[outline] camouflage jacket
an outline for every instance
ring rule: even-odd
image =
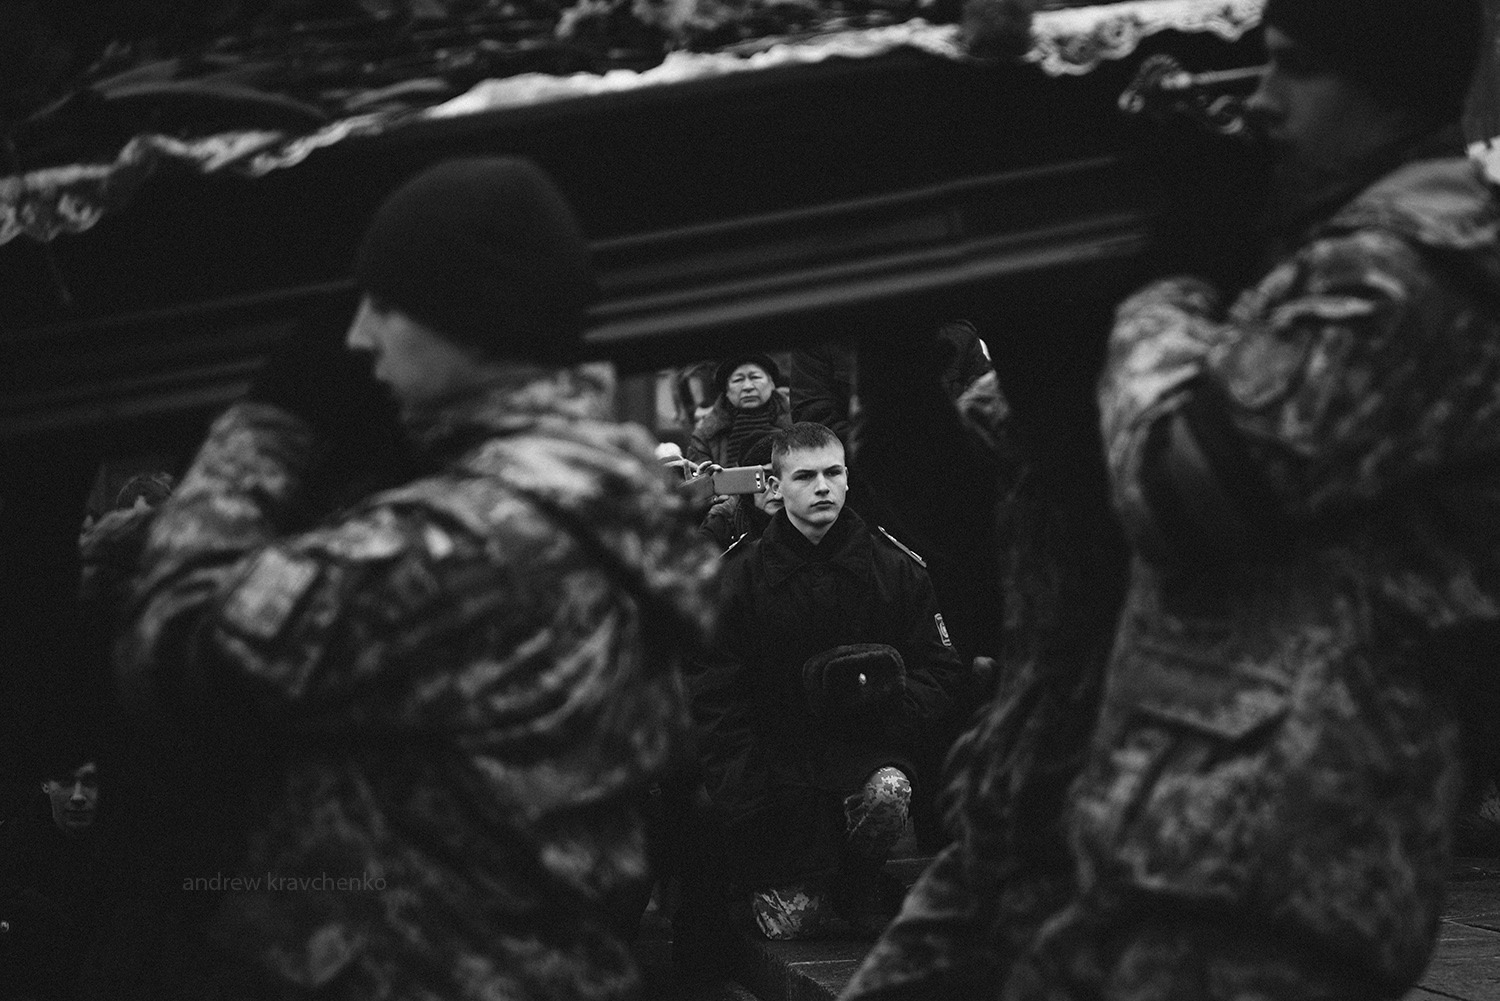
[[[1451,692],[1477,664],[1447,638],[1500,619],[1500,208],[1476,164],[1455,157],[1409,160],[1342,205],[1221,316],[1213,289],[1191,279],[1157,282],[1120,305],[1100,394],[1104,440],[1117,508],[1136,554],[1092,758],[1074,792],[1070,828],[1086,899],[1115,913],[1187,914],[1275,929],[1394,997],[1415,980],[1430,954],[1440,909],[1450,816],[1460,782]]]
[[[707,636],[716,552],[700,540],[664,483],[644,430],[606,422],[603,390],[571,369],[497,383],[441,412],[420,431],[438,473],[375,495],[310,531],[285,537],[277,529],[319,447],[302,421],[266,404],[236,403],[216,422],[190,470],[153,523],[118,668],[129,704],[183,727],[244,721],[279,753],[263,800],[251,813],[238,868],[204,890],[227,889],[208,927],[222,988],[235,996],[283,996],[315,987],[337,998],[622,998],[636,995],[639,978],[615,920],[649,891],[641,804],[687,726],[678,662]]]

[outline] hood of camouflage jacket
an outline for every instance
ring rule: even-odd
[[[643,427],[611,420],[613,374],[601,365],[557,369],[520,366],[433,410],[406,416],[407,430],[432,461],[463,483],[496,485],[533,503],[541,514],[578,538],[647,609],[670,618],[687,642],[702,645],[710,633],[713,617],[710,583],[718,568],[717,551],[699,534],[682,497],[669,487],[669,478],[654,455],[655,441]]]

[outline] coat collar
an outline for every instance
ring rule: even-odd
[[[760,545],[768,586],[777,587],[804,567],[815,563],[844,568],[860,573],[867,567],[872,544],[869,533],[858,515],[847,507],[818,545],[811,544],[790,521],[784,510],[777,513],[763,533]]]

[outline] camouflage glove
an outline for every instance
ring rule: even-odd
[[[899,651],[885,644],[855,644],[834,647],[807,660],[803,666],[803,684],[810,705],[817,717],[830,721],[845,721],[863,718],[879,713],[899,703],[905,691],[904,663]]]

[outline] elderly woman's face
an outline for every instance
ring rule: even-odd
[[[746,363],[735,368],[728,378],[726,385],[726,392],[732,405],[742,409],[759,407],[767,402],[775,390],[774,384],[764,369],[754,363]]]

